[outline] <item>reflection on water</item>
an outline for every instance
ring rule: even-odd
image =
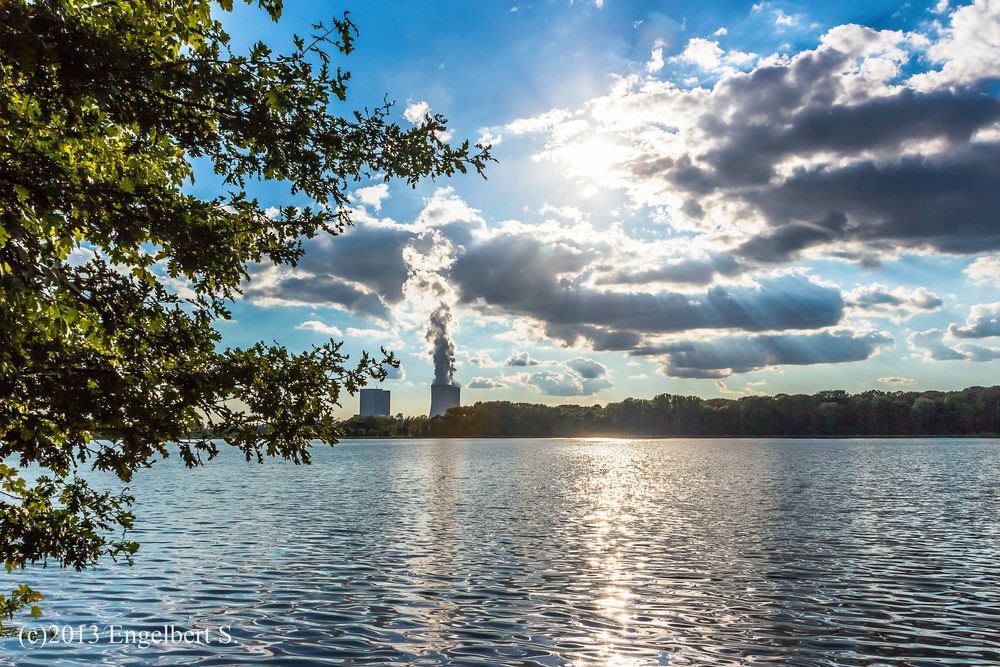
[[[232,457],[189,472],[172,460],[141,473],[136,483],[142,547],[136,567],[110,565],[89,573],[33,570],[30,582],[46,593],[45,623],[116,625],[139,630],[172,624],[181,629],[230,627],[237,644],[131,646],[106,642],[23,649],[8,638],[0,664],[32,665],[288,663],[716,665],[758,663],[809,665],[934,664],[1000,664],[1000,441],[595,440],[357,441],[318,451],[310,468],[275,462],[260,467]]]

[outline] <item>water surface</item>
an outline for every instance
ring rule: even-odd
[[[317,450],[311,467],[271,461],[261,467],[231,455],[191,472],[173,458],[139,474],[134,485],[140,522],[133,536],[143,544],[134,567],[110,564],[79,574],[52,568],[30,572],[29,582],[46,594],[44,623],[97,625],[99,642],[20,648],[17,639],[6,639],[0,665],[279,664],[522,664],[720,665],[758,663],[809,665],[1000,665],[1000,440],[503,440],[352,441]],[[110,642],[106,627],[153,631],[166,623],[183,630],[230,628],[233,641],[146,647]]]

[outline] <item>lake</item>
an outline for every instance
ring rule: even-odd
[[[140,522],[132,537],[142,543],[135,566],[109,564],[84,573],[34,569],[24,579],[47,595],[41,624],[82,627],[83,641],[71,631],[65,644],[32,645],[6,638],[0,665],[301,664],[735,665],[753,662],[804,665],[1000,665],[1000,440],[545,439],[541,440],[356,440],[317,449],[311,467],[271,461],[260,467],[230,453],[200,469],[186,471],[176,457],[139,473],[133,486]],[[123,643],[121,633],[164,629],[207,632],[208,642]]]

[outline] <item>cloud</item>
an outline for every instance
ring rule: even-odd
[[[741,396],[766,395],[766,392],[756,389],[755,385],[762,386],[766,383],[763,381],[752,383],[748,382],[746,387],[741,389],[731,388],[721,379],[716,379],[714,383],[718,392],[722,395]]]
[[[884,384],[906,386],[912,386],[917,385],[917,379],[894,376],[889,377],[883,377],[879,378],[879,382]]]
[[[476,143],[485,146],[487,145],[492,146],[496,146],[500,144],[503,138],[502,134],[494,134],[490,128],[481,128],[479,136]]]
[[[942,66],[936,70],[915,75],[911,82],[917,89],[930,89],[944,86],[955,87],[969,84],[990,77],[1000,77],[1000,3],[995,0],[976,0],[970,4],[956,8],[950,17],[950,25],[945,28],[941,39],[931,45],[927,52],[928,59]],[[940,12],[946,11],[947,3],[942,0],[935,9]]]
[[[418,102],[411,102],[405,107],[403,115],[407,121],[415,125],[421,124],[426,115],[431,111],[428,103],[424,101],[420,101]]]
[[[488,352],[480,350],[468,355],[467,359],[468,363],[484,368],[497,368],[503,366],[503,364],[492,359],[492,358]]]
[[[353,198],[361,203],[374,209],[376,212],[381,210],[382,201],[386,199],[389,195],[389,188],[387,183],[380,183],[370,186],[360,188],[354,191]]]
[[[458,197],[451,188],[443,187],[434,191],[415,220],[409,225],[372,217],[360,209],[353,212],[354,224],[338,236],[320,235],[303,241],[305,253],[298,265],[291,270],[262,265],[250,265],[251,280],[244,287],[244,298],[260,306],[316,306],[341,308],[360,316],[383,321],[391,320],[404,301],[404,286],[416,268],[431,274],[438,270],[438,266],[414,266],[413,261],[435,263],[443,260],[433,249],[446,243],[459,248],[486,227],[480,214]]]
[[[973,305],[967,320],[964,326],[953,323],[948,328],[948,335],[953,338],[980,338],[1000,336],[1000,302]]]
[[[992,285],[1000,287],[1000,255],[991,255],[978,258],[974,261],[965,269],[965,273],[973,283],[980,285]]]
[[[286,306],[317,306],[342,308],[359,315],[381,320],[386,320],[390,318],[389,310],[379,295],[334,276],[298,272],[289,275],[273,274],[269,278],[259,273],[244,290],[244,298],[256,305],[265,307]]]
[[[528,352],[519,352],[515,351],[511,355],[504,363],[503,365],[509,367],[524,367],[538,365],[542,362],[532,358]]]
[[[755,60],[746,72],[735,70],[733,59],[713,39],[692,38],[677,59],[720,74],[710,87],[687,88],[637,74],[618,78],[610,91],[572,111],[560,109],[516,122],[525,131],[537,132],[543,143],[533,157],[559,168],[568,178],[590,187],[624,191],[635,206],[648,207],[659,222],[711,244],[716,252],[738,255],[740,263],[789,263],[801,257],[824,256],[869,260],[903,250],[977,253],[1000,248],[996,192],[1000,190],[1000,101],[988,88],[1000,64],[1000,57],[966,67],[962,86],[930,82],[910,73],[921,68],[920,54],[934,53],[946,63],[957,63],[960,56],[937,43],[977,44],[961,18],[973,11],[967,7],[956,10],[945,37],[936,43],[926,35],[843,24],[826,31],[817,47],[791,56],[773,55]],[[973,5],[984,23],[1000,3],[979,0]],[[991,17],[982,32],[988,36],[1000,23]]]
[[[953,347],[945,342],[946,336],[945,332],[940,329],[930,329],[925,331],[915,332],[910,335],[908,340],[911,348],[922,358],[927,361],[965,361],[979,363],[989,362],[1000,359],[1000,348],[992,348],[970,343],[965,343]]]
[[[95,259],[97,257],[97,253],[93,250],[87,247],[79,246],[72,250],[66,260],[67,264],[72,267],[79,267],[84,265]]]
[[[798,15],[790,15],[778,8],[774,13],[774,20],[775,26],[779,29],[790,27],[796,25],[799,21],[801,17]]]
[[[930,312],[942,309],[943,300],[937,295],[922,287],[911,289],[900,287],[890,289],[884,285],[876,283],[858,287],[844,295],[847,304],[861,313],[884,317],[897,322],[903,321],[920,312]]]
[[[544,394],[552,396],[588,396],[614,386],[604,365],[591,359],[578,358],[568,361],[558,370],[529,373],[520,373],[508,378],[523,385],[531,387]]]
[[[517,234],[499,234],[463,252],[454,263],[451,275],[464,303],[479,304],[504,313],[532,317],[564,330],[578,325],[581,335],[587,326],[603,327],[611,331],[660,333],[699,329],[743,329],[757,331],[794,328],[811,329],[837,324],[843,314],[843,301],[838,290],[793,275],[763,280],[756,286],[714,287],[700,293],[635,291],[623,292],[598,290],[562,277],[580,271],[594,259],[590,252],[556,243],[542,243],[539,239]]]
[[[494,389],[505,388],[507,385],[500,381],[485,377],[475,377],[465,384],[466,388],[475,389]]]
[[[708,285],[720,277],[732,277],[746,270],[731,254],[708,253],[701,256],[682,258],[665,261],[657,265],[647,260],[645,264],[650,268],[637,269],[615,269],[597,278],[596,284],[603,285],[651,284],[660,282],[699,285]]]
[[[323,334],[329,336],[339,337],[343,336],[342,331],[334,325],[330,325],[314,320],[310,320],[301,323],[295,326],[295,330],[300,330],[311,331]]]
[[[935,328],[913,333],[907,338],[911,348],[918,352],[923,359],[929,361],[956,361],[965,360],[967,356],[943,342],[945,332],[940,329]]]
[[[677,62],[685,62],[693,64],[708,72],[731,71],[735,68],[743,67],[752,63],[758,56],[752,53],[737,51],[725,51],[719,45],[718,41],[701,38],[691,38],[681,53],[670,60]]]
[[[647,62],[645,68],[648,73],[654,74],[663,69],[665,63],[663,57],[663,45],[659,45],[651,50],[650,58]]]
[[[981,363],[993,361],[1000,359],[1000,348],[990,348],[974,344],[965,344],[958,347],[961,351],[970,362],[974,362]]]
[[[548,130],[556,127],[571,117],[570,112],[564,109],[554,109],[534,117],[518,119],[511,122],[505,128],[514,135],[520,135]]]
[[[401,364],[398,368],[388,365],[383,365],[382,367],[386,372],[386,380],[400,381],[406,379],[406,375],[405,370]]]
[[[695,378],[722,378],[734,374],[776,366],[851,362],[865,360],[894,342],[888,333],[855,333],[847,331],[801,334],[777,334],[748,337],[731,336],[705,340],[685,340],[636,349],[635,354],[663,356],[665,360],[662,371],[670,377]]]
[[[566,366],[574,371],[582,378],[586,380],[601,378],[607,375],[607,368],[602,364],[592,359],[588,359],[580,357],[565,362]]]

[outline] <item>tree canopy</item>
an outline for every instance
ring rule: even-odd
[[[249,277],[247,263],[295,264],[303,252],[302,238],[342,231],[349,223],[348,190],[360,177],[402,179],[411,185],[422,179],[483,170],[491,158],[488,146],[443,142],[445,119],[435,114],[406,129],[393,122],[393,103],[354,108],[346,103],[350,74],[335,63],[351,53],[358,31],[347,14],[316,25],[282,52],[261,41],[238,53],[212,8],[231,11],[233,0],[5,0],[0,9],[0,453],[0,542],[8,571],[51,558],[66,567],[85,568],[104,555],[129,558],[139,546],[122,535],[133,523],[129,494],[96,490],[76,473],[85,467],[112,472],[125,482],[175,444],[189,467],[217,455],[216,440],[188,436],[208,423],[211,434],[240,449],[249,460],[275,456],[308,463],[310,440],[334,441],[338,427],[333,412],[343,392],[352,392],[396,362],[389,353],[350,360],[335,341],[298,354],[276,344],[223,350],[216,325]],[[247,193],[248,182],[277,179],[308,206],[282,206],[275,215]],[[191,194],[197,164],[211,167],[224,186],[210,199]],[[0,618],[38,597],[24,586],[5,598]],[[251,1],[275,21],[281,16],[281,0]],[[28,465],[38,469],[36,477],[21,474]]]
[[[718,436],[723,437],[774,436],[806,437],[825,436],[911,436],[1000,435],[1000,386],[968,388],[960,391],[889,392],[873,390],[853,395],[841,390],[828,390],[809,395],[744,396],[737,399],[713,398],[662,394],[650,399],[629,399],[601,406],[562,405],[558,406],[493,401],[452,408],[442,417],[355,417],[344,424],[345,435],[357,437],[493,437],[666,436]]]

